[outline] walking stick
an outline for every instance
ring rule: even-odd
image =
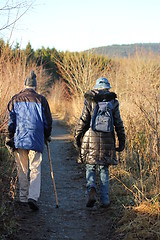
[[[55,182],[53,173],[53,169],[52,166],[50,153],[48,141],[47,142],[47,147],[48,155],[50,166],[51,175],[53,183],[54,190],[56,202],[56,208],[60,207],[58,205],[58,199],[57,195]]]

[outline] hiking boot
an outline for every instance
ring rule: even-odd
[[[88,207],[92,208],[94,205],[96,201],[96,191],[94,187],[92,188],[91,189],[89,193],[88,202],[87,201],[86,207]]]
[[[28,199],[28,204],[30,208],[34,211],[40,210],[39,209],[39,208],[37,204],[37,201],[33,199]]]

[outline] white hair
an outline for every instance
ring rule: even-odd
[[[30,89],[36,90],[36,87],[34,86],[35,87],[25,86],[25,88]]]

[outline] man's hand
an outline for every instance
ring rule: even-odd
[[[51,136],[47,137],[49,138],[45,138],[45,143],[47,146],[47,142],[51,142],[52,138],[51,140]]]
[[[117,152],[122,152],[124,150],[125,146],[123,145],[118,145],[120,146],[115,149]]]
[[[10,154],[13,155],[15,150],[14,139],[14,138],[11,139],[7,137],[6,136],[5,145],[7,148]]]
[[[51,142],[52,138],[51,140],[51,136],[50,135],[47,139],[48,142]]]

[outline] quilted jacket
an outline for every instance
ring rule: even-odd
[[[119,142],[119,146],[124,150],[125,142],[125,132],[122,119],[121,118],[119,108],[119,103],[114,92],[110,92],[104,89],[102,90],[91,90],[85,94],[85,100],[82,114],[76,127],[75,132],[75,140],[77,145],[80,149],[81,155],[81,160],[85,163],[91,164],[112,165],[117,165],[117,161],[115,147],[115,133],[116,131]],[[112,101],[113,107],[113,112],[114,128],[113,132],[106,133],[104,132],[99,132],[93,131],[90,127],[90,123],[94,108],[99,101]]]

